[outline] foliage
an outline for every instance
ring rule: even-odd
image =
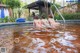
[[[5,4],[6,2],[6,0],[0,0],[0,4],[1,3]]]
[[[10,19],[7,15],[5,18],[0,18],[0,23],[12,22],[16,22],[14,21],[18,18],[11,18],[10,16]]]
[[[33,17],[30,16],[28,17],[27,18],[28,21],[33,21]]]
[[[8,22],[8,17],[7,16],[4,18],[0,18],[0,22]]]
[[[55,0],[53,0],[53,3],[55,3]]]
[[[13,9],[13,8],[17,8],[20,7],[20,0],[7,0],[9,1],[5,0],[0,0],[0,4],[1,3],[8,5],[9,5],[9,7]]]
[[[53,5],[53,3],[51,7],[53,14],[56,12],[56,9]],[[55,4],[57,8],[60,8],[61,6],[57,4]]]
[[[9,5],[9,7],[13,9],[14,8],[19,8],[20,6],[20,1],[18,0],[10,0],[5,4]]]
[[[9,22],[15,22],[17,18],[9,18]]]
[[[20,0],[8,0],[10,1],[6,1],[6,4],[11,8],[13,12],[12,13],[13,15],[12,15],[14,19],[14,12],[13,9],[16,8],[20,8],[21,7],[20,4],[21,6]]]
[[[80,20],[80,13],[75,13],[71,14],[63,14],[63,17],[67,20]],[[57,20],[55,19],[59,20],[62,20],[60,16],[61,15],[57,15],[57,17],[56,15],[54,19]]]

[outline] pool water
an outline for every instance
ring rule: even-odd
[[[0,30],[0,47],[5,47],[7,49],[7,53],[80,53],[80,25],[66,25],[66,27],[64,31],[63,30],[63,29],[54,30],[50,29],[48,31],[42,30],[43,31],[38,30],[34,30],[32,27],[28,26],[13,26],[1,27]]]

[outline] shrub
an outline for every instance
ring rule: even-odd
[[[0,18],[0,23],[8,22],[8,17],[7,16],[4,18]]]
[[[66,21],[67,20],[80,20],[80,13],[75,13],[71,14],[62,14]],[[56,15],[54,19],[57,20],[55,19],[59,20],[61,20],[63,19],[59,16],[61,15]]]
[[[15,22],[17,18],[14,18],[10,17],[9,20],[9,22]]]
[[[29,18],[28,16],[26,20],[29,21],[33,21],[33,17],[30,16]]]
[[[6,17],[4,18],[0,18],[0,23],[4,23],[11,22],[16,22],[14,21],[18,18],[10,18],[12,17],[8,18],[10,17]]]

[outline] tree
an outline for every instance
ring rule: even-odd
[[[0,3],[4,4],[9,6],[12,10],[12,12],[14,8],[20,8],[21,6],[20,0],[0,0]],[[14,17],[14,12],[13,15]]]
[[[7,5],[9,5],[9,7],[13,9],[14,8],[19,8],[21,5],[20,0],[0,0],[0,3]]]
[[[55,4],[55,0],[53,0],[54,5]]]
[[[53,6],[53,3],[51,7],[53,14],[56,12],[56,8]],[[55,4],[57,8],[62,7],[60,5],[56,4]]]
[[[14,8],[20,8],[21,6],[20,7],[21,4],[19,0],[9,0],[4,3],[9,6],[12,10],[12,12]],[[13,13],[13,18],[14,16],[14,11]],[[20,16],[20,15],[19,14],[19,16]]]
[[[5,4],[6,2],[6,0],[0,0],[0,3]]]
[[[20,8],[20,1],[18,0],[10,0],[5,2],[7,3],[5,4],[9,5],[9,7],[13,9],[16,8]]]
[[[78,0],[77,5],[77,12],[80,12],[80,0]]]

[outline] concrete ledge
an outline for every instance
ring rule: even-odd
[[[4,26],[8,26],[19,25],[28,25],[26,26],[30,25],[29,26],[33,24],[33,21],[29,21],[25,22],[18,22],[8,23],[10,22],[6,23],[0,23],[0,27]]]
[[[64,20],[67,22],[64,24],[80,24],[80,20]],[[63,24],[65,22],[63,20],[59,20],[56,22],[59,22]]]
[[[6,26],[19,25],[23,25],[32,26],[33,22],[34,21],[28,21],[24,22],[19,22],[7,23],[0,23],[0,27],[2,26]],[[66,20],[66,23],[65,24],[80,24],[80,20]],[[59,22],[63,24],[65,23],[62,21],[64,20],[60,20],[56,21]]]

